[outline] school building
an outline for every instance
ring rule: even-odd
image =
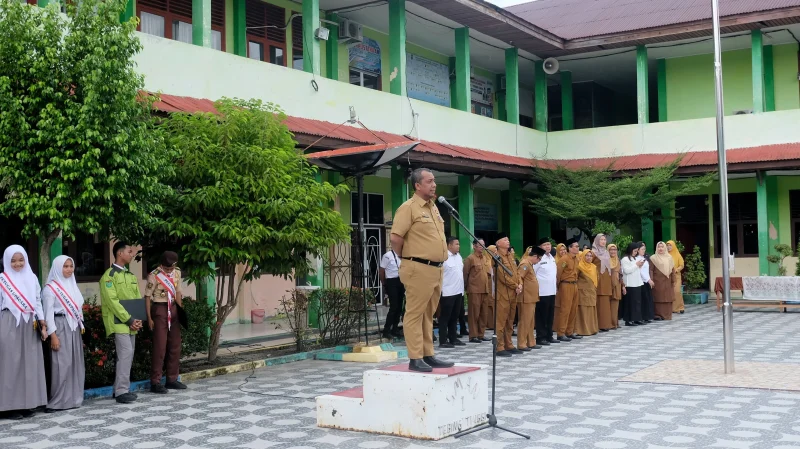
[[[542,0],[503,9],[481,0],[131,0],[125,18],[138,17],[143,51],[135,58],[149,91],[163,94],[157,107],[164,112],[211,110],[211,101],[224,97],[257,98],[280,105],[301,149],[319,139],[312,152],[410,140],[422,142],[406,156],[366,178],[364,205],[372,285],[378,290],[377,264],[386,247],[393,211],[410,196],[405,177],[413,167],[433,168],[440,195],[446,196],[476,233],[490,241],[500,232],[508,232],[519,251],[545,234],[561,241],[577,232],[565,221],[538,215],[524,201],[533,189],[529,176],[535,163],[603,167],[632,172],[668,163],[683,155],[676,182],[716,169],[715,101],[710,1],[612,0]],[[796,246],[800,236],[800,52],[800,0],[721,2],[726,144],[728,151],[731,241],[736,276],[778,273],[766,260],[778,242]],[[629,231],[652,247],[657,240],[678,239],[690,250],[697,244],[703,253],[711,282],[721,273],[717,184],[675,201],[673,219],[661,222],[626,223]],[[74,241],[60,240],[52,251],[72,255],[88,291],[110,261],[108,244],[92,236],[80,236]],[[278,299],[293,283],[266,277],[253,283],[231,321],[247,322],[254,307],[274,316]],[[349,248],[333,248],[313,284],[340,285],[334,269],[349,265]],[[357,223],[351,194],[331,204],[351,224]],[[332,183],[353,182],[327,170],[322,177]],[[347,123],[352,109],[370,131]],[[448,231],[460,235],[455,223],[447,223]],[[558,67],[543,63],[546,58],[556,58]],[[468,239],[462,235],[462,249],[469,248]]]

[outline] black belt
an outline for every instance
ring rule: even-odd
[[[426,265],[437,267],[441,267],[443,264],[443,262],[434,262],[426,259],[414,257],[403,257],[404,260],[408,260]]]
[[[577,281],[561,281],[561,283],[573,284],[577,284]]]
[[[67,316],[63,313],[57,313],[55,314],[53,315],[55,316]]]

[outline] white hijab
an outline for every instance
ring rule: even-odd
[[[54,281],[58,282],[66,291],[74,301],[77,306],[78,310],[82,312],[82,308],[84,301],[82,294],[79,289],[74,274],[66,279],[63,274],[63,267],[67,260],[73,261],[73,266],[75,266],[74,260],[70,257],[61,254],[54,259],[50,272],[47,279],[48,284]],[[77,321],[70,316],[69,313],[65,313],[70,328],[74,331],[78,325]],[[46,289],[50,288],[45,286]]]
[[[4,251],[3,260],[4,273],[34,307],[36,309],[40,291],[39,282],[32,270],[27,253],[23,247],[19,245],[11,245]],[[21,271],[15,271],[11,266],[12,257],[17,253],[22,254],[25,260],[25,264]],[[9,311],[15,316],[18,325],[21,317],[26,323],[31,319],[31,314],[22,314],[16,307],[9,307]],[[45,317],[37,317],[41,320]]]

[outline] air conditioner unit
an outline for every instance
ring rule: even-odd
[[[346,42],[363,42],[363,34],[362,25],[356,22],[346,19],[342,19],[340,23],[339,30],[339,40]]]

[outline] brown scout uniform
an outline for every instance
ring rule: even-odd
[[[518,333],[517,349],[529,348],[536,346],[536,340],[534,336],[535,318],[535,311],[536,305],[539,301],[539,283],[533,267],[527,260],[520,263],[518,273],[523,285],[523,290],[520,296],[521,301],[520,306],[520,316],[518,322]]]
[[[434,355],[433,336],[433,315],[437,308],[440,298],[443,274],[442,263],[449,257],[444,232],[444,222],[433,200],[427,201],[415,194],[398,208],[395,214],[391,233],[405,239],[401,256],[404,260],[399,269],[400,279],[406,289],[406,308],[404,318],[404,334],[410,359],[415,360]]]
[[[517,271],[517,266],[516,261],[511,253],[507,251],[503,254],[498,248],[498,254],[503,264],[512,271],[513,276],[509,276],[500,266],[495,274],[498,278],[497,289],[496,333],[498,343],[497,352],[501,351],[514,349],[512,338],[513,330],[513,324],[516,312],[516,306],[517,296],[516,289],[520,283],[519,273]]]
[[[598,270],[597,301],[597,316],[599,329],[606,330],[613,328],[611,313],[611,297],[613,292],[612,287],[612,276],[610,268],[601,274],[601,262],[599,258],[595,257],[592,262],[597,266]]]
[[[619,328],[619,307],[622,296],[621,264],[618,262],[616,268],[612,268],[612,274],[611,278],[612,286],[612,295],[610,303],[611,305],[611,318],[612,328]]]
[[[558,313],[557,322],[557,333],[559,337],[573,334],[574,330],[574,325],[577,314],[578,296],[577,280],[578,278],[577,261],[576,257],[568,253],[559,259],[557,270],[557,276],[558,288],[556,298],[556,308]]]
[[[465,285],[465,290],[468,296],[468,315],[470,338],[484,338],[486,328],[485,326],[489,312],[489,303],[491,300],[491,275],[487,268],[484,259],[489,257],[485,255],[479,256],[479,253],[473,253],[464,260],[464,266],[463,273]]]
[[[161,382],[164,364],[166,358],[166,373],[168,382],[173,382],[178,380],[181,345],[181,328],[178,318],[177,304],[174,297],[171,307],[171,324],[168,326],[168,292],[155,277],[162,271],[160,266],[148,275],[144,297],[149,298],[151,302],[151,312],[150,316],[154,323],[153,334],[153,345],[151,367],[151,384],[156,384]],[[163,273],[173,280],[177,296],[182,296],[181,287],[181,274],[177,266],[171,274]]]

